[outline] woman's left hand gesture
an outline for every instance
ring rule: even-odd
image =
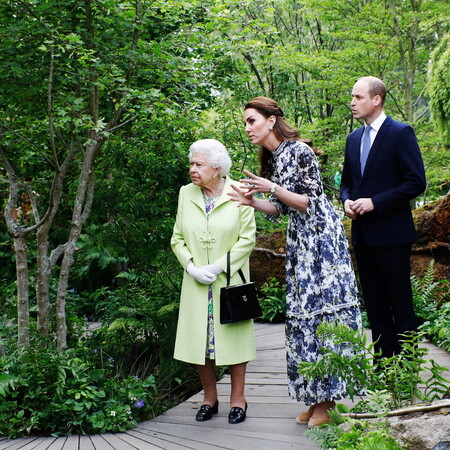
[[[264,213],[271,215],[278,215],[279,213],[277,207],[271,203],[268,199],[255,197],[253,194],[258,193],[266,193],[270,192],[270,187],[274,186],[274,183],[262,177],[259,177],[244,169],[244,172],[248,178],[239,180],[245,185],[232,185],[233,192],[228,193],[231,200],[238,203],[238,207],[242,205],[250,206]]]
[[[251,195],[248,195],[248,192],[244,191],[245,187],[241,186],[237,186],[232,184],[231,187],[233,190],[233,192],[229,192],[228,195],[230,198],[230,200],[237,202],[238,207],[243,205],[248,206],[252,206],[252,200],[253,200]]]
[[[259,189],[262,184],[259,180],[268,181],[263,178],[259,177],[248,171],[244,170],[243,172],[250,178],[240,180],[241,183],[245,183],[245,185],[231,185],[234,192],[227,193],[229,194],[231,200],[237,202],[239,206],[243,205],[248,206],[253,206],[253,194],[259,192],[266,192]],[[258,185],[256,184],[258,181]]]
[[[249,177],[239,181],[248,185],[244,187],[247,191],[246,195],[250,196],[256,193],[270,193],[269,189],[274,183],[267,179],[256,175],[247,170],[242,171]]]

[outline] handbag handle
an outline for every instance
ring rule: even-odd
[[[230,252],[227,252],[227,286],[231,285],[230,284]],[[238,269],[238,272],[244,284],[245,282],[246,284],[246,280],[244,275],[241,269]]]

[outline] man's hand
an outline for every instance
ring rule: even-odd
[[[356,200],[355,200],[350,207],[355,214],[357,214],[362,215],[371,211],[374,210],[374,206],[372,201],[371,198],[361,198]]]
[[[344,207],[345,215],[348,217],[353,220],[357,218],[358,214],[353,210],[353,206],[354,202],[352,200],[348,199],[344,202]]]

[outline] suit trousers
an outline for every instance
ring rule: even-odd
[[[410,270],[411,244],[375,247],[368,246],[364,241],[358,243],[355,247],[355,253],[361,286],[368,318],[372,331],[372,338],[375,343],[375,351],[381,351],[381,356],[388,357],[400,353],[402,337],[409,332],[417,331],[417,322],[413,307],[412,290],[410,276]]]

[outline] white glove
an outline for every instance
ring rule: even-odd
[[[190,260],[187,265],[186,269],[189,275],[190,275],[197,281],[202,284],[208,285],[212,283],[216,280],[217,276],[209,271],[208,271],[203,268],[196,268],[194,264],[193,265],[192,260]]]
[[[217,276],[218,275],[223,272],[222,268],[221,268],[216,264],[212,263],[214,264],[203,265],[205,266],[200,267],[200,269],[203,269]]]

